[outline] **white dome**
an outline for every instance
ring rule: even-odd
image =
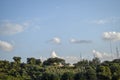
[[[54,50],[51,55],[52,59],[53,58],[57,57],[56,52]]]

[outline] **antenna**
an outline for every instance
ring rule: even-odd
[[[80,52],[80,61],[82,58],[82,54]]]
[[[117,46],[116,49],[116,58],[119,58],[119,51]]]
[[[112,60],[114,58],[113,55],[112,43],[112,39],[110,39],[110,52],[112,56]]]
[[[110,49],[111,55],[113,51],[112,50],[112,42],[111,44],[112,41],[110,39]]]
[[[94,53],[93,55],[93,59],[96,57]]]

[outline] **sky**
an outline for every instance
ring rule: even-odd
[[[91,59],[94,57],[92,56],[98,57],[103,60],[106,59],[111,59],[116,56],[116,48],[117,46],[119,52],[120,50],[120,0],[0,0],[0,59],[12,61],[13,56],[20,56],[22,59],[22,61],[26,61],[26,58],[31,57],[39,58],[44,59],[49,58],[53,50],[54,51],[55,51],[57,56],[64,58],[66,60],[71,63],[71,62],[75,62],[79,60],[80,58]]]

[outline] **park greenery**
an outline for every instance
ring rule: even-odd
[[[21,57],[14,56],[13,59],[15,61],[11,62],[6,60],[0,60],[0,80],[120,80],[120,59],[115,59],[111,61],[105,61],[101,62],[99,58],[94,58],[91,60],[84,60],[84,59],[79,61],[79,62],[72,64],[75,66],[71,66],[68,62],[67,64],[64,59],[58,58],[50,58],[42,62],[40,59],[36,59],[32,57],[33,58],[27,58],[27,59],[26,63],[22,62],[21,61]]]

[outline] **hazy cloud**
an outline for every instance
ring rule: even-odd
[[[82,40],[70,39],[70,43],[77,43],[75,44],[84,43],[92,43],[92,41],[90,40]]]
[[[95,50],[93,50],[93,53],[95,57],[105,60],[109,60],[113,59],[114,56],[110,54],[104,52],[100,52]]]
[[[104,20],[100,19],[102,20],[96,20],[91,23],[100,24],[105,24],[109,22],[110,21]]]
[[[94,56],[98,58],[102,58],[103,57],[101,53],[95,50],[93,50],[93,52]]]
[[[26,23],[20,24],[9,22],[4,22],[0,23],[0,35],[11,35],[19,33],[24,31],[26,27],[27,26],[30,24]]]
[[[54,37],[53,39],[49,40],[49,42],[57,44],[60,44],[61,43],[61,39],[58,37]]]
[[[103,35],[103,39],[105,40],[109,40],[116,41],[120,40],[120,32],[104,32]]]
[[[6,51],[10,51],[13,50],[13,45],[5,41],[1,41],[0,39],[0,50]]]
[[[94,20],[90,23],[96,24],[100,25],[98,24],[104,24],[113,23],[111,24],[119,23],[120,21],[120,17],[109,17],[111,18],[107,18]]]

